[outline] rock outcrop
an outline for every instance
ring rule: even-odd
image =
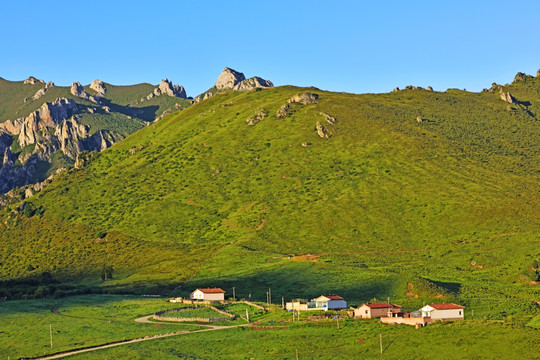
[[[51,88],[55,86],[54,82],[51,81],[47,82],[47,83],[45,87],[45,89],[47,89]]]
[[[265,80],[259,77],[256,76],[249,79],[244,80],[234,86],[233,89],[239,91],[249,91],[258,88],[270,88],[274,86],[272,82],[268,80]]]
[[[70,90],[71,94],[78,97],[91,101],[95,103],[99,103],[100,96],[99,95],[93,96],[89,95],[84,89],[82,85],[78,82],[73,82],[70,88]]]
[[[276,113],[276,117],[279,119],[283,119],[284,118],[288,115],[289,105],[287,104],[285,104],[278,109]]]
[[[146,100],[149,100],[156,96],[159,96],[163,94],[172,97],[186,98],[186,93],[184,87],[177,85],[173,85],[172,82],[167,79],[162,79],[158,87],[154,88],[153,92],[146,96]],[[145,101],[142,98],[141,101]]]
[[[159,87],[158,87],[161,93],[173,97],[186,98],[186,94],[185,90],[183,86],[175,85],[171,84],[173,83],[167,79],[163,79],[160,83]]]
[[[46,88],[41,88],[43,89],[40,89],[34,94],[33,99],[36,100],[43,96],[46,92]]]
[[[315,94],[308,92],[304,92],[306,93],[302,93],[294,95],[294,96],[287,100],[288,103],[299,103],[303,105],[311,104],[313,103],[317,103],[319,98],[317,94]]]
[[[247,125],[248,125],[252,126],[266,118],[268,116],[268,112],[267,110],[263,108],[256,111],[255,115],[250,117],[246,120]]]
[[[90,85],[90,88],[95,91],[99,96],[103,96],[106,92],[107,90],[105,85],[104,82],[98,79],[94,79]]]
[[[238,84],[244,80],[245,80],[244,74],[236,71],[227,67],[226,67],[219,76],[214,86],[219,90],[223,90],[232,89]]]
[[[505,101],[512,104],[517,103],[517,101],[515,97],[510,93],[508,92],[503,92],[501,89],[500,96],[501,100]]]
[[[325,138],[328,139],[329,137],[328,133],[325,127],[319,122],[317,122],[316,125],[316,130],[318,134],[321,138]]]
[[[35,85],[33,84],[40,83],[44,84],[46,83],[42,80],[36,78],[32,76],[23,81],[23,84],[30,84]]]

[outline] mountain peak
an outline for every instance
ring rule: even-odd
[[[227,67],[225,67],[215,84],[215,87],[219,90],[233,89],[235,85],[246,79],[243,73],[239,72]]]

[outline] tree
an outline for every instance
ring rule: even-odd
[[[103,265],[101,272],[101,277],[102,281],[109,281],[113,276],[113,267],[110,265]]]

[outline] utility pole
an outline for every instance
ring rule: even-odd
[[[272,303],[271,298],[271,288],[269,288],[269,303],[271,304]]]
[[[282,308],[285,308],[284,298],[282,295]]]
[[[296,348],[296,360],[300,359],[299,358],[298,354],[298,350]]]
[[[235,292],[235,287],[232,287],[233,291],[233,299],[237,300],[236,299]]]
[[[246,317],[248,324],[249,322],[249,313],[247,307],[246,309]]]
[[[387,298],[387,303],[390,304],[390,297]]]
[[[472,313],[471,319],[472,318],[473,320],[474,316],[474,309],[471,309]]]
[[[267,304],[268,307],[269,305],[269,294],[270,293],[266,292]]]
[[[337,329],[339,330],[340,329],[339,324],[339,317],[336,317],[337,323]]]
[[[382,334],[380,334],[380,350],[381,356],[383,352],[382,339]]]
[[[51,349],[53,348],[53,344],[52,333],[52,324],[50,324],[50,343]]]

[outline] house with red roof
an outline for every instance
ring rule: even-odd
[[[194,291],[190,294],[190,299],[194,300],[211,301],[222,301],[226,299],[224,297],[226,292],[220,288],[199,288]]]
[[[335,295],[322,295],[318,297],[311,300],[308,305],[308,310],[323,310],[325,311],[335,309],[343,309],[347,308],[347,302],[342,297]]]
[[[395,316],[401,312],[401,307],[400,305],[385,303],[365,303],[361,306],[354,310],[354,318],[373,318],[390,317]]]
[[[430,317],[432,321],[443,320],[459,320],[464,319],[464,311],[465,307],[463,306],[452,303],[444,303],[442,304],[434,304],[426,305],[418,311],[422,313],[422,317]]]

